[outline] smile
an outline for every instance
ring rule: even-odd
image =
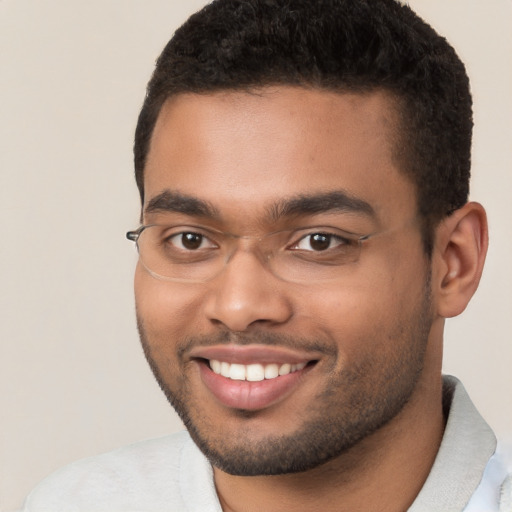
[[[234,410],[256,411],[268,408],[281,402],[304,387],[306,382],[311,382],[311,374],[317,374],[315,370],[325,353],[291,348],[275,345],[252,344],[248,345],[226,344],[219,344],[210,346],[198,346],[189,351],[188,358],[198,371],[201,384],[206,392],[221,406]]]
[[[211,359],[209,365],[213,372],[226,378],[233,380],[256,382],[266,380],[274,379],[278,377],[287,375],[303,369],[308,364],[304,362],[295,364],[288,363],[280,364],[246,364],[248,365],[227,362]]]

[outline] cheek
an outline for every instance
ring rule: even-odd
[[[162,281],[154,278],[143,269],[140,264],[136,267],[134,286],[137,317],[143,324],[150,345],[154,347],[163,344],[167,344],[190,334],[190,326],[194,324],[193,312],[197,307],[198,298],[197,293],[193,293],[193,288],[189,285],[184,286],[177,283]]]
[[[307,304],[303,303],[302,318],[336,341],[341,355],[350,359],[362,357],[365,353],[384,354],[395,349],[404,336],[404,331],[416,318],[418,306],[423,301],[424,285],[420,271],[406,273],[404,268],[391,271],[383,265],[380,271],[375,271],[359,277],[341,282],[339,286],[327,288],[316,294],[311,294]]]
[[[387,301],[377,291],[374,287],[368,288],[360,286],[354,287],[345,286],[341,289],[324,290],[321,294],[318,294],[314,301],[310,301],[307,316],[310,322],[314,322],[318,328],[327,332],[331,336],[337,340],[342,351],[349,351],[353,348],[361,350],[361,339],[365,337],[365,345],[373,340],[370,334],[376,327],[384,328],[383,322],[386,317],[383,305]]]

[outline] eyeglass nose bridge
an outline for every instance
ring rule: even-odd
[[[263,236],[259,235],[244,235],[228,234],[230,242],[227,249],[222,268],[216,274],[216,276],[224,272],[226,268],[237,254],[252,254],[259,262],[264,269],[279,278],[272,267],[271,262],[275,253],[280,249],[279,244],[272,245],[272,242],[280,233],[271,233]]]

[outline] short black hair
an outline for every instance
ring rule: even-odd
[[[400,120],[395,146],[400,169],[411,178],[417,189],[418,212],[423,220],[426,251],[431,253],[433,227],[443,218],[466,203],[469,191],[472,126],[472,101],[465,67],[449,43],[405,5],[395,0],[215,0],[189,18],[175,33],[158,58],[138,120],[135,136],[134,152],[135,174],[142,201],[144,197],[143,173],[154,127],[162,105],[169,97],[182,93],[209,93],[222,90],[245,90],[272,85],[293,85],[342,92],[368,92],[383,90],[390,92],[397,102]]]

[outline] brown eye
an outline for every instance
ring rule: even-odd
[[[300,239],[295,246],[294,249],[303,251],[320,252],[335,248],[345,244],[347,242],[335,234],[317,232],[319,233],[310,233]]]
[[[210,240],[202,234],[194,232],[182,232],[171,236],[167,242],[179,249],[189,251],[197,251],[195,250],[210,248],[214,246]]]
[[[310,236],[309,240],[309,244],[311,248],[315,251],[321,251],[325,250],[329,248],[331,243],[331,235],[324,234],[318,233],[319,234],[314,234]]]
[[[181,236],[181,245],[185,248],[190,250],[194,250],[199,248],[202,244],[203,236],[199,234],[195,233],[183,233]]]

